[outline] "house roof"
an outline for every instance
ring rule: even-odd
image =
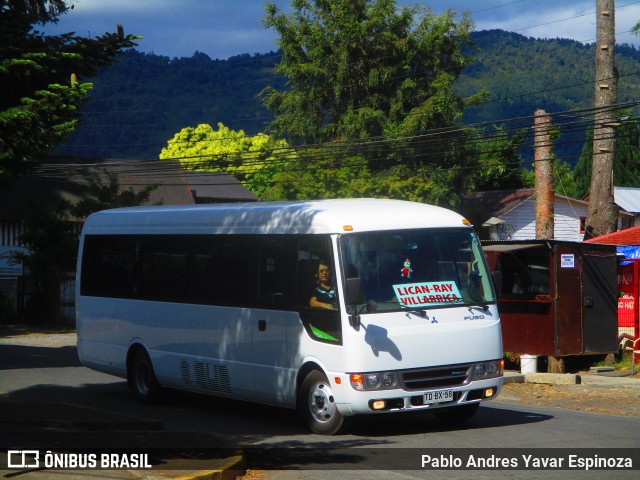
[[[532,196],[535,189],[518,189],[514,190],[508,190],[477,192],[468,195],[464,197],[457,210],[475,225],[479,227],[489,219],[493,217],[498,217],[510,210]]]
[[[620,187],[614,187],[614,201],[619,207],[630,213],[640,214],[640,188]]]
[[[145,186],[158,184],[158,188],[151,192],[149,204],[186,205],[200,203],[237,202],[256,201],[257,197],[231,175],[218,172],[191,172],[183,170],[177,161],[164,160],[160,161],[134,161],[107,159],[58,157],[45,163],[33,174],[17,178],[0,190],[0,220],[22,220],[26,217],[28,204],[33,201],[54,204],[62,200],[74,203],[89,194],[89,185],[87,178],[98,177],[102,183],[108,181],[105,172],[117,174],[119,183],[123,190],[131,189],[135,192],[141,191]]]
[[[491,219],[495,220],[535,195],[535,189],[531,188],[523,189],[492,191],[476,192],[472,194],[465,196],[458,210],[463,215],[470,220],[472,224],[478,227],[483,226],[487,221]],[[577,204],[587,204],[586,202],[561,195],[555,194],[554,199],[562,199]]]
[[[585,242],[602,244],[621,245],[640,245],[640,226],[628,228],[586,240]]]

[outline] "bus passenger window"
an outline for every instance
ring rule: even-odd
[[[291,237],[279,236],[264,236],[255,238],[260,248],[259,293],[259,305],[265,308],[283,308],[292,303],[292,292],[295,279],[295,240]]]

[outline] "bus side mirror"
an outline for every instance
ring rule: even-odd
[[[352,305],[363,304],[365,300],[364,293],[364,289],[362,279],[358,277],[346,278],[345,293],[345,301],[346,305]]]
[[[502,291],[502,272],[498,270],[492,272],[492,278],[494,285],[495,290],[498,297],[501,295]]]

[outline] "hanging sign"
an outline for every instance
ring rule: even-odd
[[[455,282],[451,281],[443,281],[441,282],[430,282],[407,284],[393,285],[396,296],[400,304],[407,307],[435,304],[458,302],[462,301],[460,293]]]
[[[575,255],[573,254],[562,254],[561,257],[561,268],[574,268],[575,266]]]

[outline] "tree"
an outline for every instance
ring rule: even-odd
[[[14,258],[24,264],[37,287],[26,307],[25,316],[33,322],[54,325],[60,325],[60,286],[66,273],[73,271],[78,248],[78,236],[73,224],[69,219],[65,209],[69,206],[64,201],[56,205],[48,205],[37,203],[29,205],[27,217],[25,224],[25,231],[20,238],[20,244],[25,248],[26,252],[14,252]]]
[[[121,29],[118,33],[106,33],[93,39],[76,36],[72,33],[55,36],[48,36],[34,29],[35,25],[57,22],[58,17],[74,7],[68,0],[0,0],[0,106],[0,181],[6,181],[13,176],[23,174],[36,167],[43,156],[54,149],[76,127],[81,116],[81,108],[91,83],[78,83],[78,79],[96,76],[98,68],[112,64],[120,51],[136,45],[133,41],[141,37],[125,35]]]
[[[138,206],[148,203],[152,192],[158,188],[159,184],[146,185],[139,192],[135,192],[132,188],[125,190],[121,189],[119,180],[117,174],[108,172],[104,169],[103,174],[108,182],[104,183],[99,177],[90,177],[86,179],[89,185],[89,195],[79,201],[69,209],[70,214],[77,219],[83,220],[91,214],[98,211],[115,208]]]
[[[333,152],[327,153],[326,149],[318,148],[311,148],[299,152],[296,158],[274,175],[271,187],[264,192],[261,200],[300,200],[355,197],[367,197],[379,194],[379,183],[369,170],[366,160],[362,156],[341,152]]]
[[[511,138],[504,128],[496,127],[494,132],[491,132],[477,142],[477,153],[479,160],[479,168],[473,172],[474,191],[486,191],[506,189],[516,189],[523,187],[523,179],[520,171],[522,159],[518,152],[526,138],[526,130],[517,131]]]
[[[29,205],[24,234],[20,238],[21,245],[25,248],[25,252],[13,252],[14,259],[23,263],[28,270],[31,277],[36,280],[37,291],[26,314],[33,320],[52,325],[60,325],[60,286],[65,277],[75,269],[78,246],[78,236],[80,223],[93,212],[104,209],[147,204],[151,193],[158,185],[147,186],[136,194],[132,189],[122,190],[117,175],[105,173],[107,177],[107,183],[103,183],[99,177],[87,178],[89,185],[88,196],[73,205],[62,199],[56,204],[48,204],[34,203]]]
[[[616,146],[613,170],[613,178],[615,186],[637,187],[640,183],[640,123],[627,123],[623,121],[616,129]],[[576,198],[582,198],[588,193],[591,182],[593,150],[593,127],[587,131],[587,137],[580,157],[573,172],[576,188]]]
[[[296,155],[285,140],[278,140],[264,133],[251,136],[246,135],[244,131],[233,131],[219,122],[217,131],[207,124],[201,124],[196,127],[187,127],[176,133],[159,155],[160,159],[178,159],[184,169],[214,172],[226,172],[234,176],[261,199],[267,191],[273,184],[275,174],[294,167]]]
[[[265,28],[274,28],[280,37],[277,43],[283,54],[275,72],[288,78],[287,90],[279,91],[269,86],[261,93],[265,104],[277,117],[270,126],[276,134],[307,143],[316,143],[342,139],[365,138],[383,135],[407,135],[423,130],[450,126],[460,120],[465,101],[453,94],[453,83],[470,60],[463,50],[471,46],[470,33],[474,25],[466,14],[456,25],[454,11],[448,11],[438,17],[422,6],[398,7],[395,0],[293,0],[294,12],[287,16],[272,2],[266,4]]]
[[[280,91],[268,86],[261,95],[265,104],[276,116],[269,128],[275,135],[288,137],[295,143],[317,143],[366,140],[358,154],[365,156],[379,195],[455,205],[458,197],[472,186],[469,170],[477,165],[475,150],[468,140],[473,130],[460,128],[464,108],[484,97],[482,92],[465,99],[457,96],[452,85],[470,61],[472,22],[465,13],[457,24],[454,11],[437,16],[422,6],[398,7],[394,0],[294,0],[294,12],[287,16],[272,2],[267,4],[264,26],[277,30],[282,57],[275,72],[288,78],[287,89]],[[434,133],[427,138],[419,136],[426,131]]]

